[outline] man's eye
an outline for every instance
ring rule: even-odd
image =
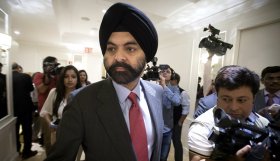
[[[114,52],[116,49],[113,47],[107,47],[106,51],[109,52]]]
[[[130,47],[129,48],[128,46],[127,51],[132,52],[133,52],[137,49]]]
[[[238,99],[237,101],[240,103],[244,103],[248,100],[246,99]]]
[[[223,96],[222,101],[223,101],[227,103],[228,103],[232,100],[230,98],[224,97]]]

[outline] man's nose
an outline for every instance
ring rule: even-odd
[[[125,54],[123,50],[117,50],[115,54],[115,59],[119,62],[123,62],[126,58]]]
[[[232,111],[236,111],[234,110],[238,109],[239,105],[237,101],[233,100],[234,101],[231,101],[228,105]]]

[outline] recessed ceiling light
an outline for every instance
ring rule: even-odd
[[[19,35],[21,34],[20,31],[16,30],[15,29],[14,34]]]
[[[97,31],[97,28],[91,28],[90,33],[90,35],[94,35]]]
[[[90,18],[88,17],[81,17],[81,20],[86,21],[90,21]]]

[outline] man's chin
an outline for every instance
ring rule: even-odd
[[[120,77],[112,77],[112,78],[116,83],[121,84],[127,84],[131,82],[132,82],[138,78],[134,78]]]

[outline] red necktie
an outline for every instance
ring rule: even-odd
[[[137,161],[146,161],[150,160],[148,158],[147,139],[147,136],[144,122],[141,110],[138,104],[137,100],[137,96],[135,93],[131,92],[128,97],[131,101],[132,103],[129,113],[130,129],[130,134],[133,146],[137,157]]]
[[[266,96],[268,96],[267,106],[271,106],[274,102],[273,98],[275,97],[275,94],[270,94],[270,93]]]

